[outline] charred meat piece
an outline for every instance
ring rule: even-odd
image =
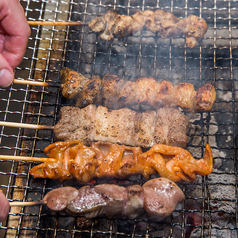
[[[115,12],[109,10],[103,15],[92,20],[89,24],[89,28],[94,32],[100,32],[100,37],[104,40],[112,40],[114,36],[123,37],[126,35],[130,35],[143,29],[144,26],[146,29],[156,33],[163,38],[175,38],[185,36],[187,46],[191,48],[195,47],[198,41],[202,39],[206,32],[208,28],[205,20],[194,15],[190,15],[189,17],[182,19],[176,17],[171,13],[166,12],[162,10],[157,10],[153,11],[147,10],[143,12],[139,11],[131,16],[124,16],[120,15]]]
[[[94,105],[90,105],[82,109],[74,107],[62,107],[60,111],[60,119],[54,128],[54,134],[56,141],[61,141],[80,140],[86,143],[89,141],[104,141],[134,146],[141,146],[147,148],[159,143],[176,146],[186,147],[187,143],[187,133],[189,125],[189,121],[187,117],[176,108],[161,108],[156,111],[146,111],[141,113],[125,108],[117,110],[109,110],[105,107],[101,106],[95,107]]]
[[[71,99],[77,98],[80,102],[79,106],[83,106],[96,102],[100,94],[101,86],[102,81],[101,81],[100,77],[96,76],[94,76],[90,79],[87,78],[81,74],[71,70],[67,68],[63,68],[60,73],[60,77],[62,85],[61,87],[62,93],[66,98]]]
[[[95,29],[92,31],[97,32],[102,32],[100,35],[102,39],[108,41],[114,38],[114,37],[112,33],[112,28],[114,25],[116,21],[117,15],[118,14],[112,11],[108,11],[102,18],[100,17],[98,17],[94,19],[89,23],[89,27],[92,29]]]
[[[110,184],[105,184],[97,185],[94,187],[85,186],[78,190],[72,188],[73,196],[69,192],[69,188],[59,188],[51,191],[49,196],[48,193],[44,199],[47,203],[47,206],[55,211],[60,211],[65,210],[76,216],[82,216],[88,218],[94,218],[98,216],[105,216],[109,218],[127,218],[132,219],[140,217],[143,213],[147,213],[149,219],[157,221],[161,221],[172,213],[180,202],[182,202],[185,198],[184,194],[178,186],[173,182],[164,178],[157,178],[159,179],[154,179],[145,183],[142,187],[138,185],[133,185],[127,188],[121,186]],[[62,210],[62,206],[51,206],[51,200],[57,201],[60,204],[64,204],[64,208]],[[64,194],[68,193],[68,197],[58,196],[59,193]]]
[[[51,159],[32,168],[29,173],[36,178],[47,178],[64,180],[74,178],[80,183],[84,184],[91,181],[92,178],[114,178],[125,179],[132,175],[141,174],[148,179],[152,175],[157,173],[162,177],[167,178],[175,182],[182,181],[195,181],[197,174],[202,175],[207,175],[213,171],[213,160],[211,148],[208,144],[205,151],[204,158],[197,160],[186,150],[178,147],[163,145],[155,145],[147,151],[143,153],[141,147],[132,147],[105,142],[98,142],[92,143],[91,147],[86,147],[79,141],[73,142],[57,142],[46,147],[44,151],[47,156]],[[133,197],[139,205],[141,196],[140,191],[135,187],[129,189],[129,193],[138,195]],[[68,168],[67,173],[70,175],[61,177],[61,168]],[[104,189],[104,194],[107,194],[107,188],[100,186],[100,190]],[[126,205],[124,213],[130,213]],[[110,209],[106,212],[110,214]],[[127,201],[130,202],[130,197]],[[51,161],[53,157],[55,160]]]
[[[194,15],[189,15],[188,18],[182,19],[180,20],[178,24],[180,29],[186,37],[186,43],[189,48],[192,48],[196,46],[197,42],[197,40],[202,38],[206,32],[208,28],[205,20]]]
[[[207,83],[196,91],[195,90],[193,85],[189,83],[180,83],[175,86],[170,82],[168,81],[157,82],[155,79],[150,77],[146,78],[138,78],[135,82],[131,81],[125,81],[117,76],[110,74],[105,75],[102,80],[98,77],[94,75],[91,79],[87,79],[80,74],[68,69],[63,69],[61,73],[62,91],[63,96],[70,99],[74,99],[76,102],[76,106],[81,107],[91,104],[102,105],[112,109],[117,109],[127,107],[137,110],[156,110],[162,107],[180,107],[187,111],[203,112],[204,111],[211,111],[213,105],[216,99],[216,92],[213,84]]]
[[[179,19],[172,14],[173,13],[168,13],[162,10],[157,10],[153,12],[151,11],[145,11],[144,14],[146,17],[145,26],[146,24],[146,29],[150,30],[155,33],[157,33],[163,38],[174,38],[179,37],[181,36],[181,32],[178,26]],[[151,12],[149,16],[147,12]]]

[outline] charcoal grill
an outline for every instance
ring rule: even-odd
[[[207,142],[211,145],[214,157],[214,172],[206,177],[197,176],[195,183],[179,183],[187,198],[171,216],[161,223],[149,222],[140,219],[132,220],[95,219],[89,227],[79,228],[75,218],[51,212],[45,206],[25,207],[12,207],[7,221],[0,224],[0,237],[68,237],[174,237],[237,237],[238,227],[237,165],[238,131],[237,125],[238,87],[238,20],[237,16],[238,2],[216,0],[212,1],[164,0],[128,0],[124,1],[118,0],[21,0],[27,20],[78,21],[87,22],[110,9],[125,15],[131,15],[140,10],[162,9],[172,13],[178,17],[187,17],[190,13],[202,17],[206,20],[209,27],[204,39],[193,49],[186,48],[185,39],[161,39],[156,34],[144,30],[134,35],[108,42],[102,40],[86,26],[31,26],[32,32],[23,62],[15,71],[16,78],[49,82],[59,82],[59,72],[62,67],[69,67],[89,77],[96,74],[101,76],[109,72],[128,80],[133,80],[142,76],[151,76],[159,81],[165,79],[174,83],[183,82],[193,83],[196,89],[208,81],[214,83],[217,91],[217,99],[211,113],[187,114],[191,122],[188,149],[196,158],[202,158]],[[45,125],[56,125],[59,108],[69,103],[62,98],[58,87],[42,87],[13,84],[10,88],[0,89],[1,94],[0,105],[0,120]],[[40,201],[48,191],[54,188],[67,185],[81,187],[74,181],[63,182],[41,179],[34,179],[27,173],[34,164],[21,162],[0,161],[0,186],[10,201]],[[0,127],[0,154],[44,157],[43,149],[53,141],[53,131]],[[143,184],[144,180],[139,175],[130,179],[131,183]],[[121,184],[122,180],[97,180],[96,183],[110,182]]]

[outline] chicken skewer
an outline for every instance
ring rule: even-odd
[[[65,180],[75,178],[79,183],[83,184],[89,182],[94,178],[101,178],[110,177],[124,179],[132,175],[141,174],[148,179],[150,175],[158,174],[175,182],[183,180],[184,181],[191,182],[195,180],[197,174],[203,176],[212,172],[213,168],[213,160],[211,148],[207,143],[204,158],[197,160],[186,150],[177,147],[162,145],[155,145],[146,152],[143,153],[141,147],[132,147],[110,143],[102,142],[95,142],[89,147],[85,146],[81,141],[71,141],[69,142],[57,142],[52,144],[45,148],[44,152],[51,160],[35,166],[29,172],[34,178],[45,178]]]
[[[93,103],[93,104],[102,105],[113,109],[117,109],[125,107],[130,107],[136,110],[145,109],[150,109],[155,110],[161,107],[180,107],[186,111],[193,111],[198,112],[207,111],[211,111],[213,105],[216,99],[216,92],[213,84],[209,83],[205,84],[195,92],[193,84],[187,83],[180,83],[175,86],[170,81],[163,81],[159,83],[154,78],[140,78],[135,82],[129,81],[125,81],[117,76],[108,74],[105,75],[102,80],[97,76],[93,76],[90,80],[81,74],[67,68],[61,69],[61,80],[62,84],[54,83],[50,82],[50,83],[36,81],[20,80],[15,79],[13,83],[23,84],[27,84],[35,86],[57,87],[61,87],[62,91],[62,95],[66,98],[75,100],[78,107],[83,107]]]
[[[175,86],[170,81],[163,81],[159,83],[153,78],[140,78],[135,81],[125,81],[117,76],[116,75],[106,74],[101,81],[99,76],[94,76],[90,79],[68,68],[63,68],[61,71],[61,83],[62,95],[66,98],[75,100],[78,107],[83,107],[90,104],[102,105],[113,109],[117,109],[125,107],[132,108],[136,110],[147,109],[155,110],[162,107],[180,107],[187,111],[201,112],[206,111],[211,111],[213,105],[216,99],[216,92],[213,84],[209,83],[205,84],[195,92],[193,84],[187,83],[180,83]]]
[[[186,43],[189,48],[194,48],[198,41],[202,39],[208,28],[205,20],[194,15],[190,15],[186,18],[180,19],[176,17],[171,13],[168,13],[162,10],[157,10],[153,11],[147,10],[143,12],[139,11],[131,16],[124,16],[120,15],[115,12],[109,10],[107,13],[99,17],[97,17],[89,23],[89,27],[92,31],[100,33],[100,37],[105,40],[112,40],[116,36],[120,38],[126,35],[130,35],[142,30],[145,26],[146,29],[158,34],[161,38],[175,38],[180,37],[184,35],[186,38]]]
[[[196,46],[197,42],[203,38],[208,28],[205,20],[194,15],[190,15],[186,18],[181,19],[176,17],[171,13],[166,12],[162,10],[157,10],[153,11],[147,10],[143,12],[139,11],[131,16],[126,16],[120,15],[115,12],[109,10],[101,16],[97,17],[91,21],[88,25],[90,29],[94,32],[99,32],[102,39],[108,41],[113,40],[114,36],[118,36],[120,38],[125,37],[125,35],[131,35],[145,28],[148,30],[158,34],[161,38],[175,38],[185,36],[186,40],[187,47],[192,48]],[[28,21],[29,26],[30,25],[87,25],[87,23],[77,22],[61,22],[39,21]]]
[[[166,144],[176,146],[186,147],[187,143],[187,133],[189,125],[189,121],[187,117],[177,109],[166,108],[162,108],[156,111],[148,111],[141,113],[136,112],[126,108],[118,110],[109,111],[107,108],[100,106],[96,108],[94,105],[90,105],[82,109],[74,107],[62,107],[60,111],[60,121],[54,126],[40,125],[36,125],[21,123],[4,122],[0,121],[0,126],[8,126],[21,128],[42,129],[54,129],[55,140],[60,141],[81,140],[84,144],[88,145],[93,141],[103,141],[117,143],[134,146],[140,146],[148,148],[155,144]]]
[[[185,201],[185,196],[179,187],[173,182],[164,178],[158,178],[149,181],[142,185],[132,185],[125,187],[112,184],[100,184],[93,187],[85,186],[78,190],[72,187],[63,187],[55,189],[46,194],[42,202],[35,202],[35,205],[40,205],[45,204],[52,210],[58,212],[63,211],[75,216],[82,216],[86,218],[94,218],[100,216],[111,218],[121,218],[134,219],[142,216],[146,213],[147,216],[145,218],[157,221],[161,221],[172,213],[180,202]],[[11,206],[20,205],[19,203],[10,203]],[[34,205],[34,203],[29,203],[29,205]],[[21,204],[24,205],[28,205],[27,203]]]

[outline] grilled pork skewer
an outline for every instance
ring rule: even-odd
[[[175,146],[179,146],[185,148],[187,144],[187,134],[189,123],[188,118],[176,108],[161,108],[156,111],[146,111],[141,113],[125,108],[117,110],[108,110],[106,107],[100,106],[89,105],[84,108],[66,106],[61,108],[60,113],[60,119],[54,127],[54,136],[56,141],[64,141],[79,140],[88,145],[92,141],[102,141],[116,143],[133,146],[141,146],[145,148],[148,148],[156,144],[165,144]]]
[[[109,74],[105,75],[102,80],[98,76],[94,76],[90,79],[68,68],[63,68],[61,71],[62,95],[66,98],[76,100],[76,106],[83,107],[89,104],[103,105],[109,108],[116,109],[125,107],[132,108],[136,110],[145,109],[150,109],[155,110],[162,107],[174,107],[178,106],[187,111],[201,112],[206,111],[211,111],[213,105],[216,99],[216,92],[213,84],[207,83],[196,91],[194,90],[194,86],[189,83],[180,83],[175,86],[170,81],[163,81],[159,83],[153,78],[140,78],[135,81],[137,82],[125,81],[117,76]]]
[[[85,186],[78,190],[72,187],[63,187],[54,189],[48,193],[47,193],[42,202],[35,202],[35,206],[45,204],[53,211],[59,212],[64,211],[75,216],[81,216],[87,218],[94,218],[100,216],[105,216],[109,218],[121,218],[134,219],[140,217],[145,213],[147,214],[147,218],[157,221],[161,221],[172,213],[180,202],[185,201],[185,196],[179,187],[173,182],[165,178],[159,178],[148,181],[143,185],[133,185],[126,187],[124,187],[112,184],[101,184],[93,187]],[[10,205],[12,206],[21,204],[12,202]],[[22,204],[22,205],[29,205],[27,203]],[[30,205],[34,205],[31,201]]]
[[[61,140],[65,141],[72,140],[82,140],[86,145],[90,144],[92,140],[100,140],[109,142],[118,143],[134,146],[140,146],[148,148],[157,143],[183,147],[185,148],[187,144],[187,132],[189,124],[188,118],[177,109],[167,108],[162,108],[156,111],[147,111],[142,113],[138,113],[129,109],[124,108],[124,109],[108,111],[107,108],[100,106],[97,109],[94,105],[90,105],[85,108],[65,107],[61,108],[60,114],[61,118],[56,126],[38,125],[22,123],[16,123],[0,121],[0,126],[4,126],[21,128],[36,129],[54,130],[56,140]]]
[[[109,10],[104,16],[97,17],[89,23],[89,27],[92,31],[96,32],[100,32],[100,37],[105,40],[112,40],[116,34],[120,38],[125,36],[126,34],[130,35],[142,30],[145,26],[146,29],[158,34],[161,38],[175,38],[180,37],[184,35],[186,38],[186,43],[188,47],[192,48],[196,45],[198,41],[202,39],[208,28],[205,20],[194,15],[190,15],[186,18],[182,19],[175,17],[172,13],[168,13],[162,10],[157,10],[153,11],[147,10],[143,12],[140,11],[131,16],[126,16],[120,15],[115,12]]]
[[[112,177],[121,179],[125,179],[132,175],[141,174],[148,179],[150,175],[158,173],[162,177],[164,177],[176,182],[183,180],[184,181],[191,182],[195,180],[197,174],[202,176],[210,174],[213,169],[213,160],[211,148],[207,143],[204,158],[197,160],[186,150],[177,147],[162,145],[155,145],[146,152],[142,153],[142,149],[139,147],[132,147],[110,143],[102,142],[98,142],[92,143],[91,147],[86,147],[81,141],[71,141],[69,142],[57,142],[52,144],[45,148],[44,152],[51,160],[38,165],[32,168],[29,172],[34,178],[45,178],[65,180],[75,178],[79,183],[83,184],[89,182],[94,178],[99,178]]]

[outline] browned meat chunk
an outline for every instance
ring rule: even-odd
[[[201,39],[207,31],[208,27],[205,20],[194,15],[189,15],[189,17],[181,20],[179,22],[179,27],[186,37],[186,43],[189,48],[192,48],[196,46],[197,42],[197,40]]]
[[[193,84],[187,83],[180,83],[175,86],[169,81],[158,82],[153,78],[150,77],[146,78],[138,78],[135,82],[131,81],[125,81],[117,76],[110,74],[106,74],[102,80],[98,77],[94,75],[91,79],[87,79],[80,74],[68,69],[62,69],[62,93],[64,97],[76,100],[76,106],[82,107],[91,104],[102,105],[113,109],[117,109],[125,107],[133,108],[135,110],[139,110],[141,109],[146,110],[151,109],[155,110],[161,107],[174,107],[178,106],[187,111],[194,111],[198,112],[203,111],[210,111],[216,99],[216,92],[213,84],[209,83],[206,84],[195,92]]]

